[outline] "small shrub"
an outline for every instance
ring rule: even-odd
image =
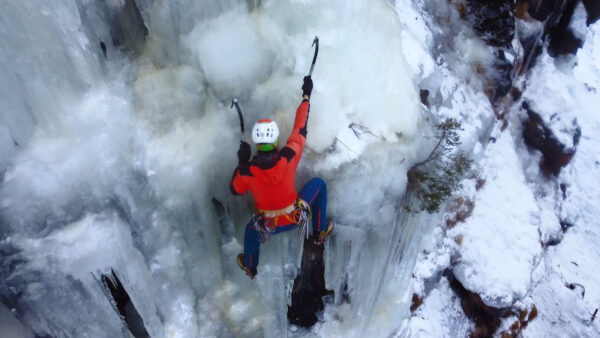
[[[449,118],[435,126],[435,136],[437,142],[434,148],[426,159],[412,167],[408,174],[409,178],[409,188],[420,201],[419,211],[426,211],[430,213],[434,213],[438,211],[440,207],[452,193],[461,187],[460,181],[465,175],[471,171],[472,161],[461,151],[457,149],[460,144],[459,136],[456,131],[461,130],[461,124],[455,118]],[[406,206],[407,211],[418,212]]]
[[[467,198],[463,197],[457,197],[449,203],[449,205],[447,209],[449,217],[446,221],[446,226],[449,228],[453,228],[456,224],[460,222],[464,222],[467,218],[471,216],[475,205],[473,201]]]

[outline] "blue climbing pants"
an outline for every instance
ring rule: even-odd
[[[313,234],[326,230],[327,224],[326,210],[327,206],[327,188],[324,180],[317,177],[310,180],[302,189],[299,194],[299,197],[308,203],[311,207]],[[254,218],[245,227],[244,246],[244,265],[248,268],[252,269],[257,267],[259,262],[259,252],[261,241],[261,234],[255,225]],[[294,223],[279,226],[270,234],[275,234],[291,230],[297,228],[298,224]]]

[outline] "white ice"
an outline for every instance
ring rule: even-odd
[[[417,83],[420,74],[431,73],[432,60],[420,62],[404,49],[413,47],[423,57],[427,47],[403,34],[405,25],[388,2],[338,1],[329,2],[303,1],[222,2],[216,3],[137,1],[150,33],[142,54],[115,49],[109,40],[110,14],[126,2],[112,1],[108,4],[74,1],[53,2],[37,6],[24,2],[7,2],[0,31],[2,50],[0,66],[7,71],[1,85],[3,101],[0,119],[0,171],[6,169],[0,189],[3,247],[11,248],[10,260],[23,263],[3,276],[16,291],[23,291],[17,311],[27,327],[56,336],[78,336],[108,331],[112,337],[127,334],[97,281],[98,274],[116,269],[152,337],[258,336],[279,337],[286,331],[285,305],[299,261],[300,243],[295,232],[276,237],[262,247],[258,278],[250,281],[237,266],[234,258],[242,249],[243,229],[252,211],[251,199],[231,197],[228,187],[240,135],[236,113],[228,107],[232,96],[240,97],[247,129],[260,117],[276,118],[284,135],[289,132],[300,96],[301,81],[311,65],[313,36],[320,36],[319,56],[315,69],[307,147],[298,176],[298,188],[312,176],[323,176],[329,185],[330,214],[339,223],[338,233],[327,247],[327,287],[339,291],[323,316],[339,315],[303,334],[324,334],[342,323],[339,335],[362,336],[367,329],[383,337],[396,329],[407,308],[406,278],[416,251],[411,242],[417,222],[399,214],[400,200],[406,185],[406,170],[421,156],[423,126]],[[233,239],[222,234],[210,200],[213,196],[227,204],[236,230]],[[352,305],[341,304],[343,282],[347,283]],[[401,254],[409,265],[400,274],[395,267]],[[361,136],[348,129],[351,123],[368,131]],[[106,60],[98,46],[101,40],[109,47]]]

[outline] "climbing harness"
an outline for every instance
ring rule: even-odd
[[[305,201],[298,197],[294,204],[279,210],[257,210],[252,216],[254,229],[260,233],[260,242],[262,243],[266,242],[279,226],[286,225],[295,224],[299,226],[299,237],[304,237],[308,238],[310,234],[309,232],[310,218],[311,212],[310,205]]]

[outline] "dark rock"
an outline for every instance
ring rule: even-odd
[[[549,24],[554,25],[558,20],[566,2],[569,2],[573,0],[525,0],[528,6],[528,12],[531,17],[535,19],[543,22],[550,18],[551,23]],[[549,17],[554,16],[551,18]]]
[[[475,323],[475,328],[473,332],[471,332],[471,337],[492,337],[501,324],[500,318],[510,312],[510,309],[504,308],[499,309],[492,307],[486,305],[478,294],[468,290],[456,279],[451,271],[447,270],[445,273],[450,283],[450,287],[461,300],[461,304],[464,314]]]
[[[573,15],[575,8],[579,1],[572,0],[574,1],[566,1],[566,5],[557,24],[549,27],[547,31],[549,38],[548,53],[554,57],[566,54],[575,54],[578,48],[579,48],[583,45],[583,41],[576,37],[574,33],[569,28],[569,24]]]
[[[509,46],[513,38],[515,30],[515,21],[514,14],[515,2],[502,0],[469,0],[467,3],[467,13],[466,18],[473,26],[478,33],[489,45],[496,46]]]
[[[465,19],[470,22],[477,34],[489,45],[495,47],[500,47],[495,52],[496,58],[493,65],[490,69],[479,69],[478,72],[484,72],[488,82],[486,92],[492,102],[506,95],[512,86],[512,79],[513,63],[506,58],[505,53],[501,48],[510,48],[510,46],[515,34],[515,1],[495,0],[490,1],[476,0],[469,0],[466,4],[466,10]]]
[[[540,29],[540,34],[535,34],[520,38],[520,41],[524,51],[523,59],[525,63],[521,66],[520,73],[522,74],[534,66],[537,59],[542,53],[544,44],[542,40],[543,38],[542,30]]]
[[[561,185],[560,183],[560,187],[562,194],[562,199],[565,200],[567,196],[566,197],[567,188],[566,184],[562,183]]]
[[[561,243],[562,239],[560,238],[553,238],[555,237],[548,239],[549,240],[542,244],[544,245],[542,246],[546,247],[555,246]]]
[[[425,106],[429,108],[430,106],[430,104],[428,99],[429,95],[429,91],[424,89],[421,89],[420,92],[420,97],[421,103],[425,105]]]
[[[583,0],[583,3],[587,12],[588,16],[587,18],[587,22],[586,22],[588,26],[597,21],[600,16],[600,1],[596,0]]]
[[[574,148],[568,148],[557,140],[551,129],[546,126],[541,116],[533,111],[527,101],[524,101],[522,107],[527,111],[528,119],[523,122],[523,136],[525,144],[529,147],[541,151],[542,155],[542,159],[539,166],[546,175],[552,174],[558,176],[562,167],[566,166],[574,156],[581,132],[578,126],[574,126],[573,142]]]
[[[517,24],[518,30],[518,38],[523,49],[522,61],[517,70],[520,76],[522,75],[527,71],[534,66],[537,58],[543,51],[543,47],[545,44],[545,38],[544,19],[540,20],[538,18],[546,18],[551,12],[540,14],[536,13],[536,9],[530,9],[532,5],[530,0],[517,0],[515,15],[520,20]]]
[[[493,67],[494,71],[491,75],[494,85],[494,92],[493,101],[508,94],[512,86],[512,76],[513,64],[507,59],[503,50],[500,49],[496,51],[496,57]]]
[[[544,27],[543,38],[548,40],[548,51],[550,55],[554,57],[567,54],[575,54],[578,48],[582,46],[583,42],[569,29],[569,25],[579,0],[521,0],[516,8],[525,8],[530,17],[544,23]],[[527,36],[520,39],[526,54],[525,56],[529,66],[533,65],[535,59],[540,52],[539,36]],[[595,4],[590,6],[590,10],[600,5]]]
[[[419,307],[423,304],[423,297],[418,295],[415,293],[413,293],[412,298],[412,302],[410,307],[410,311],[413,312]]]
[[[516,101],[520,99],[522,95],[522,91],[518,88],[516,87],[512,87],[510,90],[513,101]]]
[[[314,244],[312,239],[305,239],[302,256],[301,271],[294,281],[291,298],[291,304],[288,308],[287,316],[290,323],[307,328],[315,324],[318,320],[317,314],[324,309],[323,296],[333,295],[333,291],[326,290],[325,286],[323,256],[324,246]]]
[[[571,227],[573,226],[573,224],[566,220],[560,220],[560,223],[562,231],[565,232]]]

